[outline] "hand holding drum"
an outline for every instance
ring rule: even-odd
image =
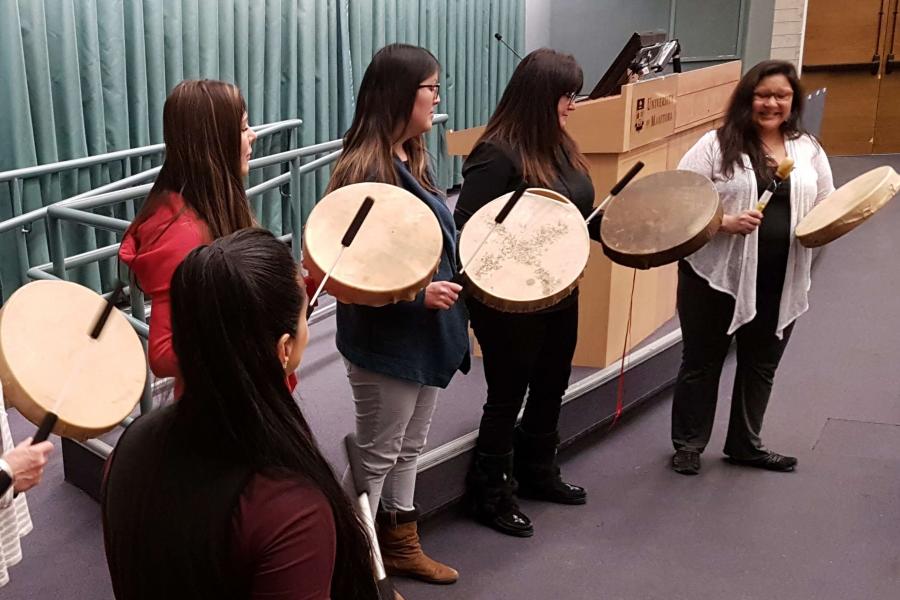
[[[449,310],[458,300],[463,287],[460,284],[453,281],[435,281],[426,286],[425,291],[424,304],[426,308],[432,309]]]
[[[764,215],[757,209],[742,212],[736,215],[723,215],[720,230],[726,233],[738,235],[749,235],[758,228]]]

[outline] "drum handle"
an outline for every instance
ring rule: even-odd
[[[107,302],[97,319],[90,335],[92,339],[98,339],[108,320],[115,305],[123,295],[125,283],[119,280],[112,294],[108,297]]]
[[[756,210],[760,212],[764,211],[772,196],[782,182],[788,177],[794,166],[794,160],[787,156],[779,165],[774,178],[760,198],[756,206]]]
[[[494,232],[497,226],[503,223],[513,208],[528,189],[527,183],[523,181],[516,189],[497,214],[494,219],[495,222],[471,255],[468,260],[451,280],[453,282],[462,285],[464,280],[462,276],[467,268],[476,257],[489,238]]]
[[[632,167],[612,188],[607,196],[584,221],[588,223],[601,212],[605,210],[612,198],[619,194],[624,188],[645,165],[642,161],[637,161]]]
[[[341,258],[345,249],[351,245],[368,214],[374,204],[374,199],[370,196],[366,196],[360,206],[342,238],[340,251],[310,300],[308,306],[313,307]]]

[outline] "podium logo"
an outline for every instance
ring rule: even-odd
[[[640,132],[644,126],[644,120],[643,116],[645,107],[645,98],[639,98],[636,102],[635,118],[634,127],[636,132]]]

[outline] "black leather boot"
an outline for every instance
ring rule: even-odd
[[[474,515],[478,521],[508,535],[520,537],[530,537],[534,534],[533,526],[529,518],[521,512],[515,500],[516,482],[513,476],[513,453],[497,455],[486,454],[476,450],[473,465],[467,476],[467,484],[469,500]]]
[[[562,481],[556,459],[559,438],[557,432],[546,434],[531,434],[518,427],[515,432],[515,461],[514,474],[519,484],[519,495],[523,497],[570,505],[586,504],[586,491],[582,487]]]

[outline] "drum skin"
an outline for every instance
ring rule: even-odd
[[[100,295],[79,284],[63,281],[36,281],[19,288],[0,309],[0,375],[6,400],[31,422],[39,425],[48,411],[54,411],[59,417],[53,432],[61,436],[81,440],[97,436],[112,429],[133,411],[143,392],[147,370],[144,348],[133,328],[119,311],[113,310],[99,338],[95,340],[90,337],[90,331],[106,302]]]
[[[316,281],[321,281],[338,256],[341,248],[341,240],[364,199],[368,196],[375,200],[372,208],[349,247],[345,250],[324,289],[339,302],[377,307],[397,302],[414,300],[417,294],[430,283],[439,266],[443,245],[443,238],[437,218],[428,206],[413,194],[399,187],[380,183],[357,183],[334,190],[319,201],[308,218],[303,237],[304,264]]]
[[[494,218],[512,194],[507,194],[489,202],[473,214],[464,227],[460,238],[459,251],[470,295],[496,310],[515,313],[534,312],[554,305],[575,291],[589,257],[589,237],[583,216],[569,200],[552,190],[529,188],[502,223],[494,228]],[[487,241],[470,264],[470,259],[485,237]]]
[[[672,263],[699,250],[714,236],[721,226],[723,212],[716,188],[706,176],[687,170],[673,170],[650,174],[632,183],[611,200],[604,214],[601,229],[601,241],[605,254],[613,261],[624,266],[642,269],[647,269]]]
[[[795,229],[795,235],[803,246],[812,248],[824,245],[844,235],[858,226],[886,204],[900,189],[900,176],[891,166],[882,166],[862,174],[839,188],[815,206],[800,222]]]

